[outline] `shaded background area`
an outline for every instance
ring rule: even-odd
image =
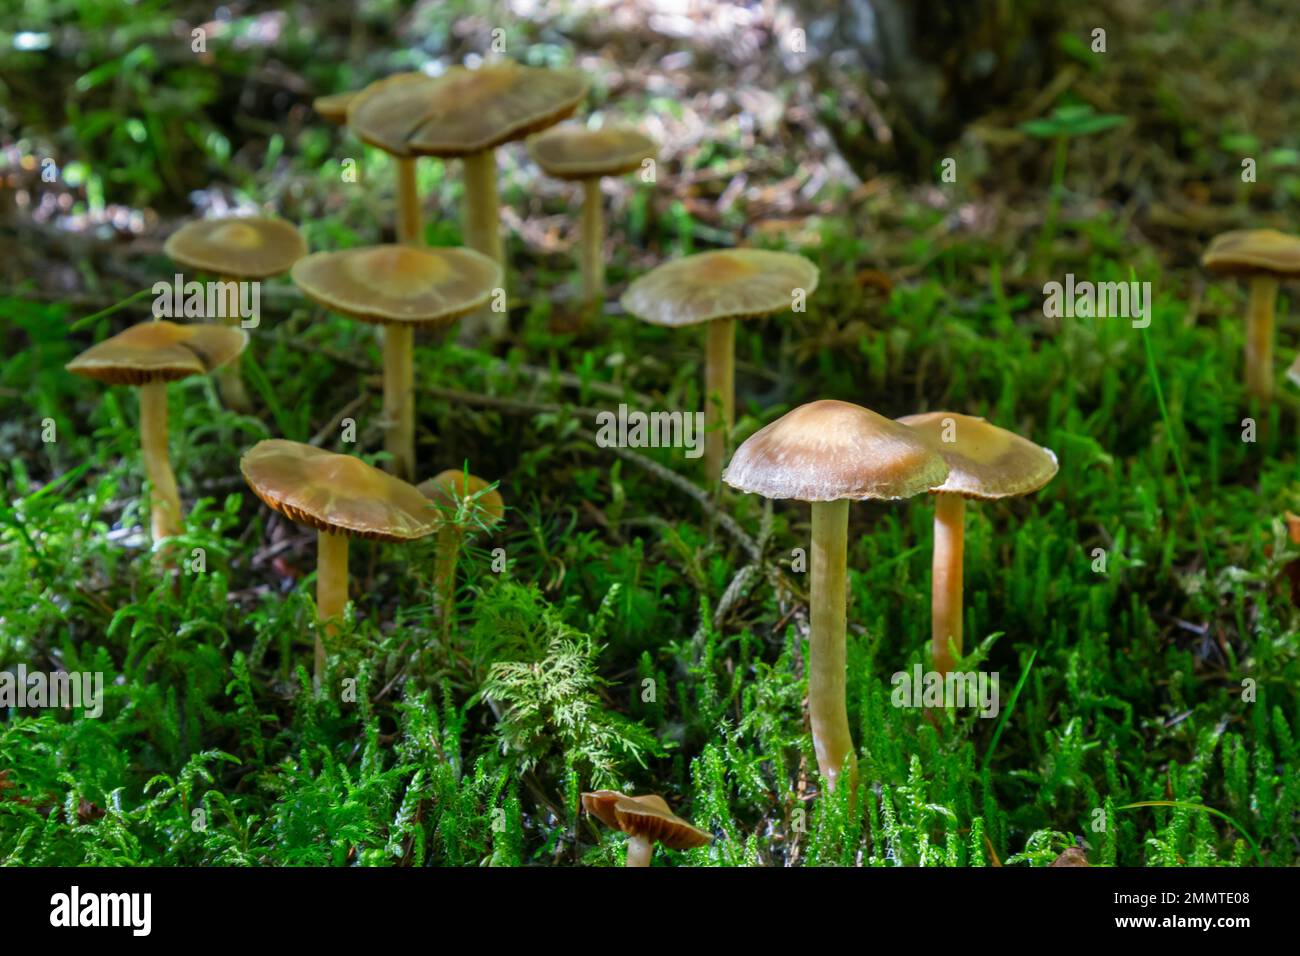
[[[716,838],[709,848],[659,857],[675,864],[1047,864],[1081,841],[1094,864],[1294,863],[1300,788],[1296,559],[1282,516],[1299,510],[1296,389],[1282,384],[1253,444],[1242,442],[1243,289],[1203,275],[1198,255],[1215,232],[1270,224],[1292,232],[1300,186],[1299,26],[1283,2],[841,2],[613,2],[205,4],[47,0],[4,14],[0,34],[0,660],[118,673],[103,722],[39,715],[0,725],[0,860],[56,863],[561,864],[618,862],[622,845],[578,816],[577,792],[594,785],[658,792]],[[65,375],[72,354],[149,314],[147,300],[93,315],[173,272],[161,242],[190,217],[269,210],[300,224],[313,250],[391,240],[393,171],[387,157],[313,116],[310,100],[404,70],[480,63],[500,37],[510,58],[587,70],[594,89],[580,117],[636,123],[662,143],[657,183],[607,180],[610,298],[605,320],[578,334],[571,320],[577,193],[539,174],[520,143],[498,151],[511,282],[511,336],[488,353],[423,335],[417,357],[419,462],[428,474],[463,464],[502,486],[507,523],[464,562],[464,608],[448,643],[430,618],[428,550],[359,544],[354,552],[356,618],[338,658],[366,687],[359,709],[309,701],[294,675],[310,644],[312,535],[262,510],[238,477],[238,454],[265,436],[335,447],[340,419],[356,416],[364,458],[380,450],[374,330],[310,307],[287,281],[269,282],[245,371],[260,414],[231,415],[204,379],[172,387],[172,451],[189,517],[184,544],[208,549],[210,573],[160,581],[143,550],[133,396]],[[736,495],[719,506],[697,491],[689,463],[667,451],[613,457],[585,435],[597,408],[699,408],[700,341],[628,320],[615,302],[628,278],[681,253],[741,244],[801,251],[822,270],[809,310],[737,328],[738,435],[814,398],[844,398],[892,416],[939,408],[982,415],[1057,451],[1061,473],[1034,498],[970,508],[966,573],[970,662],[1021,688],[1003,723],[960,716],[940,729],[891,705],[888,675],[922,661],[929,630],[929,504],[856,503],[851,512],[848,707],[871,796],[860,815],[820,793],[802,711],[806,594],[787,571],[791,549],[807,541],[807,508]],[[1044,316],[1042,284],[1071,272],[1094,281],[1152,281],[1153,327]],[[459,244],[460,166],[420,161],[428,241]],[[1278,311],[1278,372],[1295,358],[1300,327],[1285,283]],[[490,573],[485,549],[500,544],[511,557],[508,576]],[[222,824],[203,834],[189,828],[196,805]]]

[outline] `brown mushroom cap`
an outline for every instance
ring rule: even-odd
[[[612,828],[621,830],[629,835],[656,841],[670,849],[685,849],[705,846],[713,837],[673,814],[664,800],[657,795],[628,796],[618,792],[605,790],[581,794],[584,809]]]
[[[657,144],[642,132],[626,127],[607,127],[593,131],[576,123],[554,127],[529,140],[528,147],[531,156],[548,175],[561,179],[574,180],[623,174],[638,169],[644,161],[657,155]]]
[[[918,431],[942,457],[949,470],[947,480],[930,490],[937,493],[953,493],[968,498],[991,500],[1028,494],[1042,488],[1059,471],[1055,453],[1020,436],[991,424],[983,418],[948,412],[931,412],[902,417],[898,421]],[[950,433],[953,441],[944,441],[945,433]]]
[[[769,314],[790,309],[795,288],[810,295],[818,285],[819,273],[817,267],[803,256],[789,253],[749,249],[731,249],[690,255],[661,265],[632,282],[621,298],[622,308],[644,321],[661,326],[680,327],[722,318],[744,318]]]
[[[312,106],[316,113],[328,122],[338,125],[346,123],[348,105],[359,94],[355,91],[325,95],[318,97],[313,100]]]
[[[294,264],[290,276],[308,297],[335,311],[368,322],[402,324],[431,324],[451,321],[484,306],[503,281],[501,266],[489,257],[465,248],[431,248],[391,244],[309,255]]]
[[[854,404],[832,400],[822,400],[799,406],[755,433],[738,448],[722,476],[724,481],[737,489],[769,498],[820,501],[906,498],[922,493],[943,482],[948,472],[942,457],[910,428]]]
[[[1271,229],[1236,230],[1221,234],[1212,240],[1202,257],[1203,266],[1214,273],[1225,275],[1265,275],[1288,276],[1300,274],[1300,238]]]
[[[329,452],[310,445],[279,439],[260,441],[241,458],[240,467],[247,484],[267,506],[293,521],[326,532],[384,541],[404,541],[420,538],[436,530],[437,517],[427,500],[414,486],[369,465],[354,456]]]
[[[260,279],[282,274],[307,253],[305,241],[295,226],[281,219],[262,217],[239,217],[235,218],[207,219],[187,223],[169,237],[164,245],[164,253],[175,262],[183,266],[213,274],[241,279]]]
[[[586,77],[578,71],[528,67],[508,61],[472,69],[453,67],[437,78],[418,73],[399,74],[368,86],[348,105],[347,123],[362,140],[397,156],[430,155],[451,158],[481,152],[548,127],[571,114],[589,89]]]
[[[419,484],[417,488],[424,496],[437,504],[444,512],[458,508],[461,499],[474,498],[474,513],[476,518],[489,527],[498,524],[504,516],[504,501],[496,489],[487,490],[491,484],[471,474],[466,476],[464,472],[456,470],[447,470]]]
[[[68,371],[114,385],[138,385],[179,380],[192,375],[208,373],[239,355],[248,343],[248,334],[241,328],[208,324],[179,324],[160,320],[139,323],[89,348],[65,366]]]

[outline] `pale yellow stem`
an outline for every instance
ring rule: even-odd
[[[714,320],[708,323],[706,353],[705,420],[705,461],[707,482],[715,487],[720,481],[731,433],[734,426],[734,330],[735,320],[728,318]]]
[[[605,228],[602,195],[598,176],[583,181],[584,195],[581,226],[581,267],[585,302],[589,305],[602,303],[605,291],[605,273],[604,248]]]
[[[165,382],[153,382],[140,386],[140,437],[145,469],[150,485],[151,515],[151,532],[154,542],[182,533],[181,506],[176,480],[169,461],[168,431],[167,387]]]
[[[857,788],[857,763],[848,723],[846,703],[846,611],[847,595],[846,572],[849,500],[812,502],[812,549],[810,571],[810,606],[811,628],[807,666],[809,711],[814,745],[820,770],[833,792],[847,760],[851,787]]]
[[[963,572],[965,499],[958,494],[938,493],[935,497],[935,516],[932,564],[932,659],[935,670],[946,675],[951,669],[955,660],[949,644],[960,654],[963,646]]]
[[[1278,284],[1277,279],[1270,276],[1253,276],[1250,281],[1247,321],[1246,362],[1246,381],[1248,393],[1262,404],[1271,403],[1274,393],[1273,349],[1274,339],[1274,315]]]
[[[332,637],[338,633],[343,618],[348,596],[348,539],[346,535],[329,533],[322,531],[318,533],[318,554],[316,592],[317,615],[318,619],[314,652],[314,689],[319,690],[324,673],[326,657],[323,635]]]
[[[444,633],[449,630],[454,611],[456,583],[456,571],[462,538],[460,528],[450,521],[445,521],[440,527],[437,533],[434,581],[434,589]]]
[[[404,244],[421,245],[423,240],[422,231],[422,215],[418,196],[415,157],[395,157],[397,166],[397,226],[396,231],[398,242]]]
[[[412,326],[394,323],[385,326],[383,333],[383,415],[385,426],[385,447],[391,456],[389,472],[405,481],[410,481],[414,474],[415,457],[414,444],[413,371],[414,336]]]
[[[464,183],[463,230],[465,245],[493,259],[504,266],[496,169],[495,150],[491,149],[463,157]],[[472,342],[486,335],[492,339],[500,338],[505,332],[507,317],[504,312],[496,312],[487,307],[461,320],[462,340]]]
[[[242,353],[216,369],[214,373],[221,398],[227,408],[245,414],[253,412],[253,404],[242,378]],[[227,326],[240,327],[242,320],[236,309],[226,310],[230,313],[222,317],[222,322]],[[218,280],[223,283],[236,283],[242,281],[232,277],[222,277]],[[236,293],[236,302],[240,301]]]
[[[654,847],[653,841],[643,836],[629,836],[627,847],[626,867],[649,867],[653,853]]]

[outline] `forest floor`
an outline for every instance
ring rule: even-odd
[[[956,182],[907,183],[885,171],[852,172],[821,121],[826,101],[775,52],[770,10],[682,25],[644,3],[577,4],[508,18],[508,47],[538,65],[576,64],[595,78],[588,111],[638,124],[663,144],[656,182],[608,181],[610,307],[599,322],[574,330],[575,191],[540,175],[519,144],[499,151],[511,288],[510,338],[493,350],[460,347],[452,334],[417,339],[419,477],[464,465],[500,487],[507,520],[464,558],[455,623],[445,635],[431,608],[432,545],[353,544],[353,617],[331,658],[330,686],[357,681],[352,701],[309,692],[315,533],[272,515],[243,485],[238,457],[261,438],[284,437],[377,460],[382,444],[375,330],[309,305],[286,279],[267,284],[244,370],[260,412],[230,413],[207,378],[171,386],[171,452],[188,512],[181,550],[204,549],[206,569],[167,576],[149,556],[134,393],[70,376],[63,365],[81,350],[149,314],[144,290],[175,272],[160,247],[175,226],[196,215],[271,210],[299,224],[314,251],[391,238],[392,163],[311,112],[311,97],[487,48],[496,22],[487,4],[417,4],[399,18],[307,4],[208,24],[208,53],[192,54],[187,5],[76,0],[3,41],[0,125],[0,666],[107,673],[102,716],[12,710],[0,724],[0,864],[618,864],[624,841],[579,812],[581,790],[656,792],[715,839],[705,848],[656,855],[670,865],[1046,865],[1078,845],[1094,865],[1296,864],[1300,791],[1300,614],[1285,513],[1300,512],[1300,390],[1282,375],[1300,347],[1300,327],[1286,283],[1278,307],[1277,401],[1259,409],[1242,388],[1245,288],[1206,276],[1197,259],[1217,231],[1290,223],[1300,191],[1300,108],[1291,61],[1297,27],[1236,3],[1109,9],[1110,54],[1087,53],[1088,23],[1073,24],[1056,82],[974,125],[954,150]],[[822,274],[807,311],[738,324],[738,437],[806,401],[837,397],[893,417],[937,408],[982,416],[1056,451],[1060,474],[1035,496],[967,509],[967,666],[1000,674],[1002,707],[994,720],[961,710],[936,721],[891,704],[891,675],[927,660],[933,506],[925,499],[851,507],[848,704],[868,800],[824,794],[806,725],[804,669],[808,597],[790,558],[809,538],[808,505],[703,491],[699,466],[672,449],[616,453],[592,440],[597,410],[700,408],[702,337],[638,323],[616,307],[626,281],[674,255],[740,244],[800,251]],[[1065,278],[1152,283],[1151,322],[1044,316],[1043,284]],[[430,160],[418,169],[431,244],[459,244],[459,170]],[[1062,105],[1124,120],[1056,147],[1022,126]],[[338,441],[345,418],[358,422],[358,445]],[[1257,159],[1258,181],[1242,183],[1242,157]]]

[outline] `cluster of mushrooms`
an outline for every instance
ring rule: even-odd
[[[655,156],[655,144],[636,129],[554,125],[574,113],[588,87],[580,73],[501,63],[475,69],[453,68],[442,75],[402,74],[315,101],[316,111],[396,159],[396,243],[309,254],[298,229],[282,220],[256,217],[194,221],[173,234],[163,250],[176,264],[227,283],[288,275],[309,299],[336,313],[381,327],[386,470],[306,444],[277,439],[258,442],[239,463],[249,487],[270,509],[318,532],[315,676],[318,687],[348,599],[348,538],[404,542],[436,534],[435,600],[445,629],[451,620],[457,558],[468,535],[502,522],[505,505],[494,484],[453,469],[415,485],[414,330],[465,321],[478,337],[493,337],[505,315],[486,307],[505,285],[494,150],[526,136],[533,160],[550,176],[583,182],[580,252],[582,300],[599,313],[605,301],[602,177],[633,171]],[[891,420],[858,405],[826,399],[799,406],[746,439],[723,470],[735,421],[734,362],[735,321],[786,312],[816,291],[819,270],[799,254],[738,248],[691,255],[661,265],[630,283],[620,300],[625,312],[645,322],[673,328],[705,326],[705,482],[716,493],[725,485],[771,499],[795,499],[811,503],[810,634],[806,666],[811,730],[817,760],[828,789],[858,778],[845,701],[848,509],[851,501],[904,499],[927,493],[934,497],[931,658],[935,669],[946,674],[961,656],[963,644],[963,541],[966,502],[1027,495],[1043,487],[1058,470],[1053,452],[982,419],[944,410]],[[151,531],[157,543],[182,532],[182,509],[167,450],[167,382],[215,372],[223,402],[241,412],[253,408],[238,367],[250,335],[233,318],[219,324],[142,322],[85,351],[67,369],[109,384],[139,387],[142,458],[151,489]],[[1300,240],[1267,230],[1221,236],[1205,255],[1208,269],[1248,275],[1251,285],[1246,377],[1252,396],[1272,394],[1272,317],[1278,277],[1300,272]],[[676,849],[702,845],[710,836],[673,815],[660,796],[599,791],[582,795],[586,811],[629,836],[627,865],[648,866],[654,841]],[[463,248],[425,247],[414,165],[421,156],[461,160],[464,174]]]

